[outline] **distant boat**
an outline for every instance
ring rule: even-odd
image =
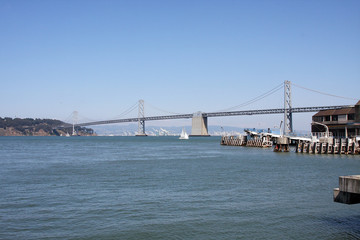
[[[178,138],[181,139],[189,139],[189,137],[185,130],[184,129],[183,127],[180,137]]]
[[[65,136],[67,137],[70,137],[70,134],[68,133],[67,132]]]

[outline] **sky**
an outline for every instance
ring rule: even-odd
[[[110,119],[121,116],[137,117],[137,108],[127,115],[121,115],[141,99],[145,100],[145,116],[175,113],[212,112],[232,108],[255,98],[282,84],[286,80],[293,82],[291,90],[293,107],[339,105],[355,104],[360,97],[360,0],[291,0],[196,0],[192,1],[176,0],[170,1],[152,0],[107,1],[81,0],[34,0],[30,1],[0,0],[0,117],[20,117],[66,119],[76,110],[83,121]],[[209,124],[249,127],[273,127],[284,118],[280,115],[215,118],[209,119]],[[231,110],[278,108],[283,107],[283,89],[252,104]],[[302,130],[310,128],[311,114],[294,115],[294,127]],[[191,125],[191,120],[175,120],[156,123],[172,125]],[[330,94],[350,98],[338,98],[309,91],[299,86]]]

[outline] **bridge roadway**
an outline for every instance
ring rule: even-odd
[[[162,120],[175,119],[187,119],[192,118],[195,114],[180,114],[178,115],[152,116],[153,117],[136,118],[118,119],[112,120],[96,121],[83,123],[75,124],[75,126],[85,127],[86,126],[98,125],[119,123],[130,122],[138,122],[139,120],[144,121]],[[274,114],[283,114],[286,110],[283,108],[276,109],[251,110],[236,111],[224,112],[219,112],[201,113],[202,117],[217,117],[230,116],[251,115]],[[309,107],[303,107],[291,108],[291,113],[295,113],[316,112],[322,110],[338,109],[343,108],[354,107],[351,105],[343,105],[341,106],[331,106]],[[73,126],[70,123],[69,126]]]

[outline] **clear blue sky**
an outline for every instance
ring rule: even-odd
[[[75,110],[90,119],[102,119],[111,118],[118,115],[141,99],[145,100],[147,114],[167,114],[153,109],[146,104],[177,113],[207,112],[225,109],[245,102],[273,88],[286,80],[305,87],[342,96],[360,99],[360,0],[354,0],[311,0],[289,1],[274,0],[234,1],[227,0],[163,1],[111,0],[35,1],[0,0],[0,117],[32,117],[65,119]],[[354,104],[356,101],[328,97],[292,87],[293,106]],[[254,125],[265,127],[281,120],[281,116],[252,117],[209,120],[210,124],[226,124],[234,126]],[[283,92],[279,91],[273,95],[243,109],[277,108],[283,105]],[[295,127],[306,128],[311,120],[307,117],[299,117]]]

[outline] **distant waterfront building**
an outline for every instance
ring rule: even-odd
[[[330,110],[323,110],[319,112],[312,116],[313,121],[311,130],[314,134],[314,132],[325,132],[326,130],[324,126],[315,123],[313,122],[318,122],[327,126],[334,137],[351,137],[360,136],[360,101],[358,101],[354,107]]]

